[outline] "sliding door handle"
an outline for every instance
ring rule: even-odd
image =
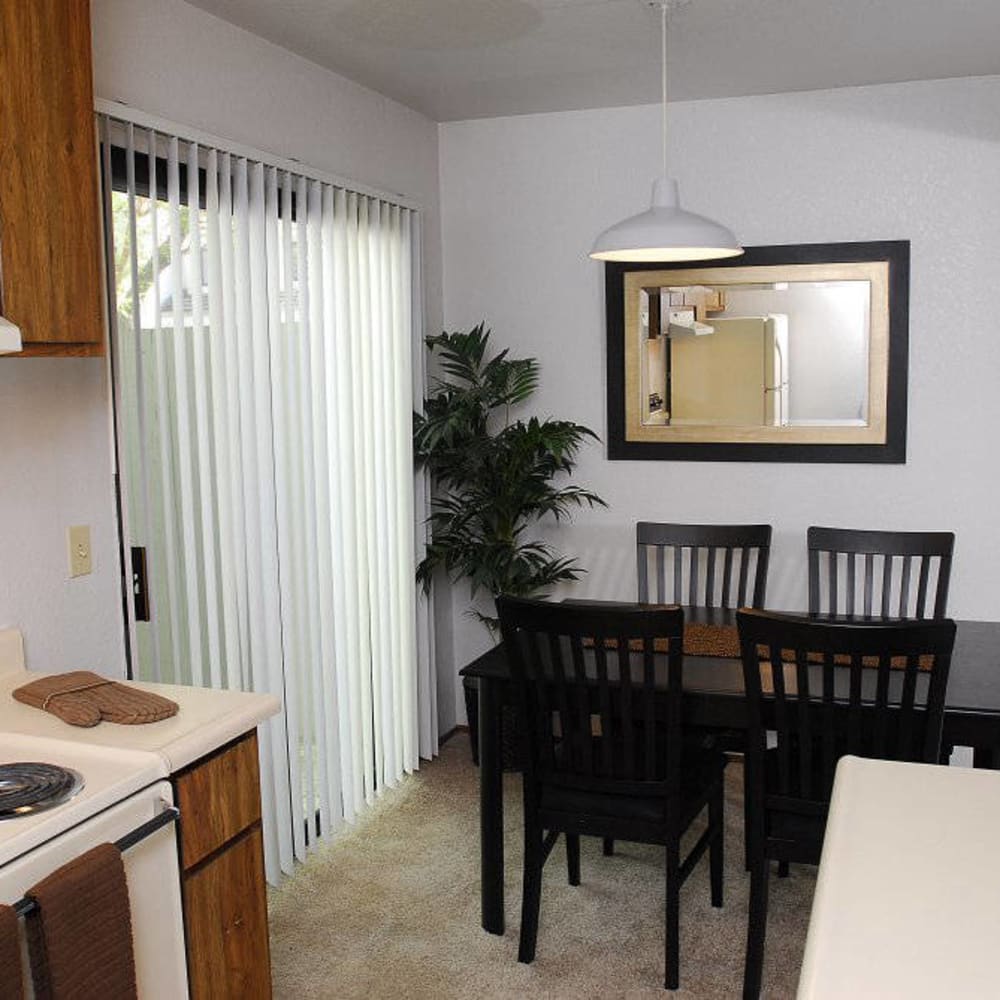
[[[134,606],[135,621],[150,621],[150,611],[146,551],[145,547],[132,546],[131,551],[132,591]]]

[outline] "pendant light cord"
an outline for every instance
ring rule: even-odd
[[[661,0],[661,52],[662,94],[662,150],[663,176],[666,177],[668,173],[667,166],[667,131],[668,127],[667,120],[667,24],[668,4],[665,0]]]

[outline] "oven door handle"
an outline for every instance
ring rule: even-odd
[[[168,824],[178,821],[180,817],[180,812],[178,808],[165,802],[163,810],[114,842],[114,845],[121,853],[134,846]],[[27,916],[37,908],[35,900],[29,897],[24,897],[12,905],[16,913],[20,917]]]

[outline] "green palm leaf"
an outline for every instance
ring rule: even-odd
[[[429,517],[432,539],[417,570],[417,580],[427,589],[439,569],[455,580],[468,579],[472,593],[538,595],[557,584],[577,579],[584,572],[575,559],[559,555],[547,543],[528,537],[529,528],[543,518],[566,519],[579,507],[607,506],[594,492],[564,481],[573,473],[580,447],[598,437],[591,429],[566,420],[511,419],[511,409],[525,403],[539,386],[539,366],[534,358],[511,358],[505,349],[489,357],[490,331],[481,323],[468,332],[445,332],[425,339],[438,373],[433,379],[422,412],[414,414],[414,449],[416,462],[429,470],[435,489]],[[487,626],[494,627],[496,619],[474,612]]]

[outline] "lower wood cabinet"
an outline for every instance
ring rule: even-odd
[[[237,838],[222,851],[183,877],[183,896],[186,925],[190,992],[193,998],[270,998],[271,990],[265,887],[263,880],[263,854],[261,829],[258,825]]]
[[[174,776],[175,798],[181,812],[180,849],[189,983],[192,1000],[253,1000],[272,996],[264,871],[256,731],[252,732]]]

